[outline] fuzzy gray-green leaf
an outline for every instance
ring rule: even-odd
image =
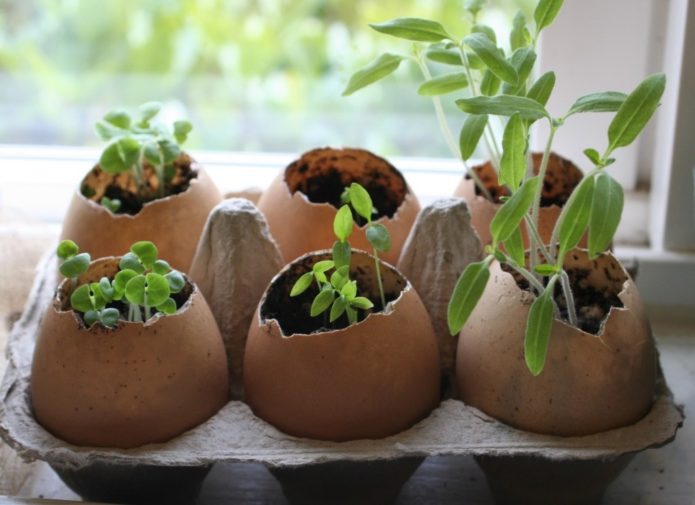
[[[513,52],[514,51],[519,48],[528,46],[531,42],[530,34],[526,25],[526,20],[523,11],[518,11],[513,20],[513,27],[510,33],[510,46]]]
[[[627,97],[609,126],[608,132],[609,144],[609,153],[619,147],[623,147],[632,143],[642,130],[657,109],[665,88],[666,77],[662,72],[650,76],[643,80],[631,94]]]
[[[480,94],[487,96],[493,96],[497,94],[501,85],[501,80],[492,72],[488,69],[486,69],[483,75],[480,85]]]
[[[505,128],[502,143],[503,151],[500,163],[499,183],[509,186],[513,193],[517,190],[523,181],[526,170],[526,129],[525,122],[518,113],[514,113],[510,118]]]
[[[510,257],[517,265],[524,266],[525,264],[525,255],[523,238],[521,230],[521,227],[517,227],[512,233],[504,242],[504,247]]]
[[[478,115],[474,114],[469,114],[466,119],[460,133],[459,142],[460,152],[462,159],[467,160],[473,155],[486,126],[488,121],[488,116],[485,114]]]
[[[540,0],[534,12],[534,19],[536,23],[536,34],[540,33],[542,29],[543,29],[551,24],[557,15],[563,4],[563,0]]]
[[[505,116],[510,116],[517,112],[525,119],[533,120],[549,116],[542,104],[530,98],[524,97],[505,95],[499,95],[490,97],[482,96],[456,100],[456,105],[465,112],[476,114],[489,114]]]
[[[420,85],[418,89],[418,94],[425,96],[433,96],[445,94],[465,88],[468,86],[468,80],[464,72],[456,72],[438,76],[427,81]]]
[[[577,99],[565,117],[578,113],[591,112],[614,112],[618,110],[627,98],[626,94],[619,92],[609,91],[607,92],[600,92],[588,94]]]
[[[546,359],[550,335],[554,317],[554,303],[552,298],[554,287],[557,277],[553,277],[544,291],[532,304],[529,313],[526,326],[524,345],[525,360],[528,368],[535,377],[543,371]]]
[[[491,71],[501,79],[513,85],[518,84],[518,74],[512,64],[508,62],[486,35],[481,33],[474,33],[464,38],[464,42],[479,56]]]
[[[513,53],[510,61],[518,73],[519,82],[516,86],[506,83],[503,88],[503,93],[513,95],[525,94],[525,89],[526,81],[530,74],[536,61],[537,55],[532,47],[524,47],[518,49]]]
[[[438,42],[447,39],[451,39],[451,37],[439,22],[420,18],[406,17],[402,17],[381,23],[370,24],[369,26],[375,30],[395,37],[413,41],[428,42]]]
[[[347,96],[393,73],[399,66],[404,57],[394,54],[386,53],[381,55],[375,60],[365,67],[359,70],[352,75],[342,95]]]
[[[596,177],[591,208],[591,213],[589,225],[589,237],[588,242],[589,255],[592,259],[607,249],[616,231],[621,218],[624,202],[624,198],[622,186],[606,172],[601,172]]]
[[[489,269],[489,258],[483,261],[471,263],[467,266],[457,281],[448,305],[447,321],[451,336],[459,333],[480,299],[490,276]]]
[[[551,71],[548,71],[538,78],[534,84],[532,85],[527,94],[527,98],[534,100],[544,106],[546,105],[554,87],[556,79],[555,73]]]
[[[556,224],[558,241],[559,241],[560,252],[559,256],[561,257],[568,251],[574,248],[578,245],[588,226],[591,211],[594,182],[594,178],[585,178],[574,191],[564,206]]]

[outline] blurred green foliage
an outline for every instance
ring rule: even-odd
[[[415,94],[413,83],[422,81],[413,65],[406,65],[389,79],[351,98],[339,97],[351,73],[385,51],[409,53],[409,44],[371,31],[366,24],[401,16],[421,16],[440,20],[451,33],[463,33],[469,22],[463,14],[462,0],[176,0],[0,0],[0,143],[19,143],[83,145],[98,143],[91,126],[106,111],[118,105],[130,107],[152,99],[165,102],[164,121],[187,116],[194,124],[190,148],[237,150],[300,151],[319,145],[350,145],[371,148],[385,155],[448,156],[428,100]],[[529,14],[535,0],[490,0],[481,20],[506,33],[515,12],[520,8]],[[458,129],[463,120],[450,106],[452,126]]]

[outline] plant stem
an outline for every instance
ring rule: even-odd
[[[445,140],[453,156],[461,161],[464,167],[465,172],[474,182],[483,195],[489,200],[493,201],[492,196],[483,183],[475,171],[470,168],[467,162],[461,155],[460,151],[457,146],[443,110],[440,98],[437,96],[433,96],[432,99],[439,125]],[[426,80],[431,80],[431,74],[426,64],[423,60],[418,49],[415,45],[415,52],[416,60]]]
[[[546,172],[553,140],[557,129],[557,128],[550,119],[550,131],[544,152],[538,176],[540,181],[535,193],[531,211],[531,221],[537,226],[540,208],[540,203],[542,192],[543,184]],[[532,271],[538,263],[538,250],[543,242],[532,235],[530,241],[531,245],[530,264]]]
[[[568,317],[570,324],[575,327],[579,327],[578,326],[576,311],[573,294],[572,294],[569,277],[563,268],[561,271],[561,284],[567,307]]]
[[[541,282],[530,272],[512,260],[512,259],[508,257],[505,259],[505,263],[518,273],[536,290],[539,295],[543,292],[545,288]]]
[[[375,264],[375,267],[377,275],[377,281],[380,295],[380,299],[382,307],[382,310],[385,310],[386,304],[385,300],[385,296],[383,286],[380,269],[380,262],[376,248],[373,248],[373,256]]]
[[[530,219],[528,215],[524,215],[524,220],[528,232],[539,245],[538,248],[548,263],[555,264],[556,260],[550,249],[547,248],[542,239],[534,222]]]

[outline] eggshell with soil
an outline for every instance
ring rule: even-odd
[[[584,250],[576,250],[567,255],[566,268],[576,268],[588,274],[582,285],[589,285],[602,292],[615,295],[622,301],[623,307],[611,307],[596,336],[554,319],[545,366],[541,374],[535,378],[527,368],[524,357],[524,335],[528,313],[534,298],[532,294],[519,288],[511,274],[502,271],[498,263],[491,264],[491,277],[481,299],[460,333],[456,364],[458,391],[462,400],[507,424],[527,431],[564,436],[581,436],[633,424],[649,412],[655,392],[657,362],[655,345],[636,286],[623,267],[609,252],[591,262]]]
[[[562,210],[562,206],[552,202],[560,202],[564,203],[574,189],[582,179],[583,175],[580,169],[570,161],[552,152],[548,164],[542,194],[542,200],[539,214],[538,231],[544,242],[549,243],[556,222]],[[483,245],[491,244],[490,224],[501,204],[493,202],[479,194],[472,179],[463,178],[454,192],[454,196],[461,196],[467,201],[473,226],[480,238]],[[471,168],[476,172],[495,199],[504,195],[508,195],[508,191],[498,184],[496,172],[489,161],[484,164]],[[535,174],[537,174],[542,160],[542,153],[532,153]],[[525,245],[529,247],[528,233],[523,223],[521,229]],[[585,247],[587,243],[586,235],[580,243],[580,247]]]
[[[192,284],[188,301],[171,316],[156,316],[145,323],[121,321],[115,329],[107,329],[98,323],[87,329],[75,312],[69,309],[70,280],[66,280],[60,286],[53,305],[49,307],[40,325],[32,364],[31,399],[35,417],[42,426],[57,437],[75,445],[129,448],[151,443],[164,442],[205,421],[217,412],[228,400],[229,390],[226,354],[218,328],[207,304],[197,288]],[[92,263],[89,270],[80,279],[81,283],[98,281],[101,277],[114,275],[118,266],[118,258],[105,258]]]
[[[354,182],[360,183],[370,192],[375,207],[384,214],[374,221],[384,225],[390,233],[392,245],[390,251],[383,253],[382,259],[396,265],[405,241],[420,209],[417,199],[398,170],[387,161],[365,150],[348,148],[341,149],[319,148],[307,152],[281,172],[262,195],[257,205],[266,218],[269,228],[281,251],[286,263],[308,252],[332,247],[335,240],[332,223],[340,204],[340,195],[345,187]],[[371,250],[363,229],[355,226],[350,240],[355,248]]]
[[[296,436],[335,441],[386,437],[408,428],[428,415],[440,400],[440,371],[437,341],[428,315],[420,299],[408,281],[392,267],[383,265],[385,291],[396,295],[391,311],[372,313],[356,324],[340,329],[310,333],[294,333],[281,327],[277,319],[268,316],[277,309],[270,306],[282,304],[297,277],[317,261],[329,258],[330,254],[326,251],[304,256],[286,267],[274,278],[259,305],[250,329],[245,353],[244,376],[246,400],[255,414],[286,433]],[[365,253],[353,252],[352,272],[373,272],[373,261]],[[373,294],[375,285],[359,284]],[[298,307],[284,309],[296,315]],[[310,318],[307,310],[301,317]]]
[[[97,193],[97,201],[84,196],[81,189],[87,181],[101,180],[100,184],[109,183],[102,179],[115,177],[102,172],[97,165],[87,175],[74,195],[64,219],[61,240],[70,239],[76,242],[81,250],[89,252],[93,258],[125,254],[134,242],[145,240],[152,241],[158,247],[161,257],[166,258],[173,268],[188,271],[195,252],[198,240],[210,212],[222,199],[222,195],[203,168],[184,154],[179,162],[188,163],[194,175],[185,191],[145,203],[137,214],[114,213],[98,203],[101,193]],[[122,178],[130,175],[119,174]]]

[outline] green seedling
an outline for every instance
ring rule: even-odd
[[[369,242],[373,245],[375,265],[383,310],[386,306],[377,251],[387,251],[390,247],[390,240],[388,232],[381,224],[372,223],[371,219],[374,211],[371,198],[365,189],[358,184],[354,183],[345,189],[342,199],[344,203],[335,216],[333,226],[337,239],[333,246],[331,260],[325,260],[315,263],[312,270],[299,277],[291,289],[290,296],[297,296],[305,292],[315,282],[318,292],[313,301],[310,310],[310,316],[316,317],[329,311],[328,322],[333,323],[345,313],[350,324],[358,322],[359,309],[365,311],[373,308],[373,303],[366,297],[357,296],[358,291],[357,282],[350,279],[350,264],[352,248],[348,240],[353,231],[353,214],[351,206],[357,214],[367,221],[366,231]]]
[[[73,286],[77,284],[78,279],[87,269],[91,260],[89,253],[84,252],[80,253],[79,248],[75,242],[71,240],[62,240],[57,248],[56,253],[60,261],[59,272],[65,277],[70,279]]]
[[[164,196],[166,187],[175,174],[174,162],[181,154],[180,146],[185,142],[193,126],[187,121],[174,121],[172,130],[154,120],[163,106],[157,102],[149,102],[140,106],[136,117],[132,117],[127,111],[120,109],[108,112],[95,126],[98,135],[108,143],[100,158],[99,164],[103,170],[113,174],[130,171],[141,193],[147,192],[144,171],[146,161],[152,166],[156,174],[158,182],[158,196]],[[113,211],[108,202],[115,202],[107,199],[103,204]]]
[[[121,207],[122,202],[118,199],[111,199],[105,196],[100,199],[100,204],[114,214],[118,212]]]
[[[459,332],[479,301],[490,277],[489,268],[494,259],[521,275],[537,295],[529,313],[525,334],[525,359],[530,372],[536,376],[543,371],[553,319],[561,316],[554,292],[558,285],[564,299],[569,324],[578,327],[574,297],[564,265],[566,254],[577,246],[587,231],[589,255],[592,259],[609,247],[620,220],[624,200],[622,186],[605,170],[614,162],[613,151],[633,142],[655,112],[665,88],[664,74],[650,75],[628,95],[613,91],[594,93],[581,97],[562,116],[552,116],[546,107],[555,85],[555,74],[550,71],[533,80],[536,44],[542,31],[553,22],[564,0],[539,0],[530,26],[522,13],[517,14],[510,37],[511,52],[507,54],[498,44],[494,30],[476,22],[485,0],[467,0],[464,4],[470,19],[470,29],[463,35],[452,35],[437,21],[415,18],[400,18],[371,26],[377,31],[413,42],[413,55],[384,54],[371,64],[353,75],[344,92],[348,95],[391,74],[405,60],[415,61],[426,79],[417,92],[432,97],[441,128],[453,154],[460,160],[483,194],[491,196],[466,163],[481,142],[485,143],[501,184],[505,185],[511,196],[505,199],[490,226],[492,244],[486,247],[486,258],[467,266],[457,282],[449,304],[448,323],[452,335]],[[615,113],[607,132],[607,145],[602,154],[592,147],[583,151],[594,166],[574,191],[564,206],[548,245],[539,237],[538,222],[542,188],[554,139],[559,128],[575,114],[594,113]],[[535,121],[548,121],[549,132],[538,176],[530,176],[529,134]],[[458,143],[453,138],[441,106],[440,96],[466,89],[469,96],[455,100],[458,109],[466,113]],[[432,77],[430,63],[453,66],[456,71]],[[498,143],[490,126],[492,118],[504,125],[503,141]],[[526,254],[520,228],[523,222],[530,236],[530,250]]]
[[[137,322],[146,321],[156,313],[173,314],[177,309],[176,301],[170,296],[181,291],[186,283],[184,276],[179,272],[172,269],[166,261],[157,258],[158,254],[156,246],[152,242],[142,241],[132,245],[129,252],[120,259],[118,271],[112,280],[104,276],[98,282],[86,283],[75,288],[70,299],[72,309],[83,314],[85,325],[90,326],[98,322],[109,328],[115,327],[120,319]],[[62,241],[58,248],[58,256],[65,261],[61,264],[61,273],[76,280],[89,266],[89,254],[80,252],[77,246],[73,241]],[[120,308],[126,307],[127,314],[121,314]]]

